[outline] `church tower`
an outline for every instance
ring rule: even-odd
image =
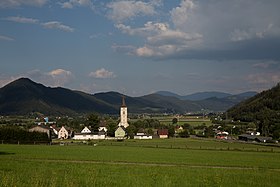
[[[122,104],[120,108],[120,121],[118,125],[118,126],[122,126],[126,128],[129,126],[129,125],[127,121],[127,113],[128,115],[127,111],[127,107],[125,103],[125,98],[123,95],[122,100]]]

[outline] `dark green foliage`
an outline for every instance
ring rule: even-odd
[[[172,124],[177,124],[178,120],[177,118],[173,118],[172,120]]]
[[[168,127],[168,136],[170,137],[174,137],[175,133],[174,127],[175,126],[171,125]]]
[[[263,92],[239,104],[232,108],[227,111],[228,117],[234,119],[235,121],[239,120],[245,122],[254,122],[258,131],[265,136],[270,136],[274,134],[274,131],[280,130],[280,83],[278,85],[269,90]]]
[[[25,143],[31,143],[35,141],[42,142],[48,142],[51,140],[47,137],[49,136],[45,133],[35,132],[29,132],[25,130],[13,127],[3,127],[1,128],[0,129],[0,140],[4,140],[5,142],[9,142],[14,143],[18,141]]]
[[[90,126],[92,130],[97,131],[98,129],[98,127],[100,123],[100,119],[98,114],[90,114],[87,119],[86,124],[89,128]]]
[[[183,138],[187,138],[190,137],[190,134],[188,130],[186,129],[183,130],[183,131],[179,133],[179,136]]]

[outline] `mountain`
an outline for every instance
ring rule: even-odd
[[[88,113],[96,112],[106,114],[118,114],[122,99],[122,94],[115,92],[97,93],[93,95],[78,91],[75,91],[59,87],[55,88],[47,87],[41,84],[36,83],[29,79],[25,78],[21,78],[1,88],[0,89],[0,115],[21,114],[28,114],[34,112],[39,112],[48,115],[75,114]],[[254,93],[246,93],[234,96],[232,95],[223,98],[213,97],[208,98],[197,101],[187,100],[182,99],[183,96],[178,98],[179,95],[168,92],[161,92],[161,94],[152,94],[139,97],[135,97],[125,96],[129,112],[134,113],[180,113],[201,111],[203,109],[213,111],[224,111],[248,97]]]
[[[251,122],[252,128],[256,128],[258,132],[265,136],[273,136],[274,139],[280,139],[280,82],[278,85],[268,90],[262,92],[242,102],[231,108],[227,111],[228,117],[233,119],[237,121],[238,120],[245,122]]]
[[[232,96],[242,98],[248,98],[253,96],[257,94],[257,92],[246,92],[235,95],[227,93],[214,91],[208,92],[199,92],[188,95],[182,96],[175,93],[174,93],[167,91],[159,91],[154,94],[158,94],[164,96],[168,96],[175,97],[182,100],[198,101],[207,99],[212,98],[224,98]]]
[[[233,118],[237,120],[246,121],[261,121],[265,120],[269,121],[276,118],[280,120],[280,82],[278,85],[268,90],[262,92],[238,104],[231,108],[227,111],[229,117]]]
[[[80,92],[58,87],[59,88],[53,88],[47,87],[41,84],[36,83],[26,78],[21,78],[7,85],[0,89],[0,114],[27,114],[31,112],[40,112],[46,114],[71,114],[87,112],[92,111],[104,112],[109,113],[115,113],[119,110],[108,104],[96,99],[90,95]]]
[[[232,95],[227,93],[221,92],[217,92],[213,91],[211,92],[200,92],[184,96],[183,95],[184,100],[190,100],[195,101],[202,100],[215,97],[218,98],[224,98]]]

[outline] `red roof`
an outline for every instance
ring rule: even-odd
[[[158,129],[158,135],[168,135],[168,129]]]

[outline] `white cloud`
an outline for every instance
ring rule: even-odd
[[[104,79],[109,78],[115,78],[116,76],[114,73],[103,68],[100,69],[95,71],[96,72],[91,72],[89,75],[89,77]]]
[[[137,56],[148,57],[162,57],[176,54],[184,50],[191,49],[194,47],[198,46],[201,42],[203,35],[196,33],[189,33],[178,30],[171,29],[167,23],[159,23],[147,22],[144,27],[136,28],[132,28],[123,24],[118,24],[114,26],[126,34],[133,35],[131,36],[137,35],[145,38],[145,46],[139,47],[134,52]]]
[[[47,0],[1,0],[0,3],[0,8],[14,8],[22,6],[36,6],[40,7],[47,3],[49,1]]]
[[[41,83],[47,86],[58,87],[62,87],[70,83],[74,79],[74,75],[69,71],[61,69],[56,69],[49,72],[43,72],[39,70],[35,69],[25,73],[13,76],[0,76],[0,87],[5,85],[21,77],[25,77],[29,78],[34,81],[37,82]]]
[[[10,17],[4,18],[1,20],[14,21],[12,22],[25,23],[34,24],[39,22],[39,20],[31,18],[22,17],[16,16],[18,17]]]
[[[72,9],[73,8],[77,6],[84,7],[91,7],[89,8],[94,9],[94,6],[91,0],[70,0],[63,3],[60,3],[62,8]]]
[[[42,23],[42,25],[44,28],[51,29],[57,29],[67,32],[74,32],[74,29],[66,25],[64,25],[60,22],[56,21],[49,21],[51,22]]]
[[[155,10],[155,6],[159,5],[159,1],[146,2],[140,1],[122,0],[120,1],[112,2],[107,4],[107,6],[110,10],[108,13],[108,18],[114,21],[119,23],[124,21],[133,19],[135,17],[139,16],[152,15],[156,13]]]
[[[170,11],[172,21],[177,28],[180,28],[184,27],[189,18],[190,14],[190,13],[195,7],[195,5],[193,1],[191,0],[182,0],[179,6],[171,10],[171,13]]]
[[[73,79],[73,76],[71,72],[66,70],[60,69],[56,69],[54,70],[53,70],[47,73],[47,75],[51,77],[53,81],[53,85],[56,86],[63,86],[68,83]]]
[[[0,35],[0,42],[1,40],[6,41],[14,41],[14,39],[10,37],[6,36]]]

